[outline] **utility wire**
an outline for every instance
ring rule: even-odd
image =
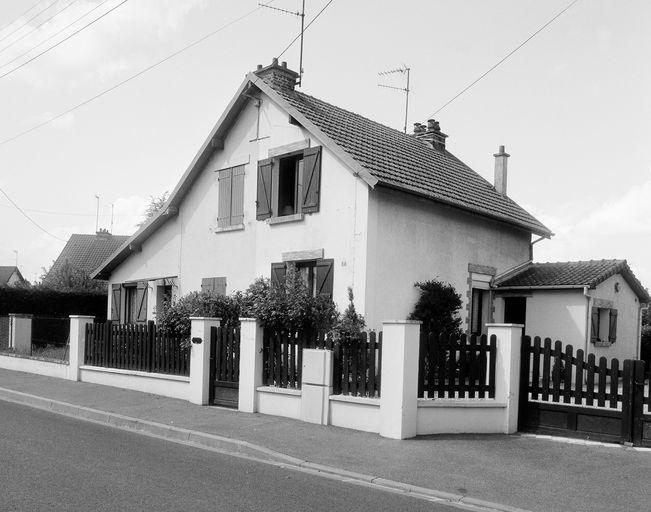
[[[30,35],[64,11],[70,7],[79,0],[73,0],[71,2],[55,13],[51,16],[46,19],[39,24],[33,27],[32,29],[10,43],[6,46],[0,49],[0,54],[6,50],[17,43]]]
[[[318,18],[332,2],[334,0],[329,0],[327,3],[317,14],[303,30],[302,33],[304,33]],[[296,41],[300,38],[301,34],[297,35],[287,46],[277,57],[279,59]]]
[[[4,31],[7,28],[20,19],[33,9],[38,5],[44,1],[45,0],[39,0],[28,9],[11,21],[7,23],[0,28],[0,32]]]
[[[0,187],[0,191],[15,208],[25,217],[33,224],[42,231],[48,235],[58,240],[63,242],[67,242],[67,240],[62,239],[51,233],[44,228],[35,221],[12,200],[4,190]]]
[[[111,0],[104,0],[98,4],[94,7],[61,29],[40,42],[28,50],[21,54],[15,57],[11,60],[4,63],[0,65],[0,69],[5,67],[31,52],[45,43],[58,35],[63,32],[71,26],[75,24],[80,20],[84,18],[106,3]]]
[[[59,1],[55,0],[55,1],[48,5],[40,11],[30,18],[23,24],[19,27],[5,36],[1,38],[0,37],[0,42],[6,39],[17,32],[21,29],[27,25],[41,14],[54,5]]]
[[[122,0],[122,1],[107,11],[61,40],[56,43],[50,47],[37,54],[33,57],[22,63],[16,67],[5,73],[0,75],[0,79],[1,79],[11,74],[46,53],[57,47],[64,42],[68,40],[90,26],[97,22],[128,1],[129,0]]]
[[[71,212],[51,211],[35,209],[26,208],[22,208],[23,211],[28,212],[39,213],[43,214],[64,216],[83,217],[92,217],[94,218],[98,215],[95,213],[75,213]],[[139,214],[132,215],[113,215],[117,218],[139,218],[142,216]],[[15,206],[7,204],[0,204],[0,207],[7,208],[15,208]],[[112,215],[110,213],[102,214],[100,212],[99,217],[109,217]]]
[[[0,146],[4,145],[23,136],[68,114],[105,95],[162,64],[215,35],[223,30],[255,13],[263,7],[258,7],[222,26],[212,32],[205,35],[191,43],[149,66],[95,95],[68,109],[9,138],[0,141]]]
[[[538,34],[578,2],[580,0],[573,0],[570,4],[558,13],[543,25],[530,36],[484,73],[440,107],[432,114],[427,118],[432,118],[446,107],[471,88],[515,53]]]

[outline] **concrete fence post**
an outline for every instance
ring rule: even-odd
[[[27,355],[31,355],[32,323],[33,314],[13,314],[9,313],[10,328],[9,347],[14,349],[16,353]]]
[[[70,315],[69,350],[69,359],[68,380],[79,381],[80,377],[79,367],[84,364],[85,356],[85,340],[86,326],[94,322],[94,316],[74,315]]]
[[[189,402],[200,405],[207,405],[209,401],[210,386],[213,385],[210,381],[210,348],[211,339],[210,335],[211,327],[220,325],[221,318],[191,317],[191,345],[190,368],[190,383]]]
[[[257,388],[262,385],[263,349],[263,328],[260,322],[255,319],[249,318],[241,318],[240,341],[239,384],[238,411],[253,413],[258,411],[257,392]]]
[[[419,355],[419,337],[421,321],[383,321],[383,328],[381,373],[382,379],[380,403],[380,435],[390,438],[403,439],[414,437],[417,432],[418,361]]]
[[[307,422],[323,425],[329,424],[329,398],[333,391],[332,379],[333,361],[333,354],[332,350],[314,349],[304,349],[302,357],[301,411],[301,420]]]
[[[523,328],[523,324],[487,324],[488,335],[489,339],[493,335],[497,336],[495,392],[495,401],[507,403],[504,427],[504,432],[509,434],[517,432],[519,403],[520,373],[520,356]]]

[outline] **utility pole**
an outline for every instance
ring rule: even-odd
[[[111,217],[110,232],[112,235],[113,231],[114,211],[114,203],[111,203]]]
[[[100,196],[96,194],[95,197],[97,201],[96,218],[96,233],[98,232],[99,228],[99,210],[100,200]]]
[[[377,86],[397,90],[405,92],[405,109],[404,128],[404,132],[407,133],[408,109],[409,100],[410,84],[410,68],[404,65],[402,66],[404,67],[378,73],[378,76],[384,76],[392,74],[400,73],[406,76],[406,83],[405,87],[397,87],[378,83]]]

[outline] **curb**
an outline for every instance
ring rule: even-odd
[[[295,470],[358,485],[368,486],[386,491],[400,493],[429,501],[444,502],[462,509],[486,512],[531,512],[527,510],[460,495],[417,486],[376,476],[359,473],[296,458],[247,441],[239,440],[159,423],[85,407],[0,387],[0,400],[18,404],[120,429],[212,450],[222,453],[246,458],[288,469]]]

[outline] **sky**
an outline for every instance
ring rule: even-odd
[[[447,137],[447,149],[491,182],[497,148],[503,144],[509,154],[508,194],[556,234],[535,245],[535,261],[624,258],[644,285],[651,288],[651,30],[651,1],[580,0],[453,102],[437,111],[565,8],[573,0],[332,0],[305,0],[306,25],[327,5],[324,11],[305,32],[302,91],[402,131],[404,125],[405,93],[377,85],[405,87],[404,73],[377,76],[379,72],[410,67],[408,128],[435,115]],[[5,0],[0,3],[0,190],[0,251],[0,265],[18,265],[24,276],[34,283],[56,258],[71,233],[94,233],[97,226],[117,234],[132,234],[150,198],[172,190],[248,72],[280,55],[300,31],[300,17],[242,0]],[[208,38],[82,106],[37,129],[26,131],[102,93],[212,32]],[[299,68],[299,45],[297,41],[280,57],[293,69]],[[269,5],[295,13],[301,9],[301,0],[275,0]],[[106,13],[97,22],[62,42],[77,29]],[[25,62],[60,41],[58,46],[30,62]]]

